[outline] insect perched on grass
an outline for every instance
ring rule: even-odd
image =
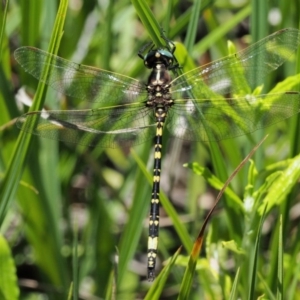
[[[21,130],[47,138],[60,140],[64,142],[89,146],[112,147],[138,144],[154,138],[154,165],[149,227],[148,252],[148,277],[151,281],[155,276],[155,268],[157,252],[159,227],[159,193],[163,129],[167,128],[171,136],[191,141],[218,141],[253,132],[258,129],[275,123],[292,116],[300,111],[300,93],[291,91],[274,94],[255,95],[251,93],[268,73],[276,69],[294,54],[300,44],[300,32],[296,29],[283,29],[263,39],[242,51],[190,71],[172,80],[169,71],[178,67],[174,55],[175,47],[169,47],[174,44],[166,40],[168,48],[151,48],[146,55],[138,54],[143,58],[145,66],[151,70],[147,85],[127,76],[75,63],[33,47],[21,47],[15,51],[15,58],[26,71],[52,88],[69,96],[99,104],[98,108],[84,110],[44,111],[30,112],[18,118],[17,125]],[[43,68],[51,66],[47,78],[42,77]]]

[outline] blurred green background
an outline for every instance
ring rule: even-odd
[[[14,49],[26,45],[47,50],[52,32],[60,1],[11,0],[5,15],[5,1],[1,1],[0,17],[2,29],[0,65],[0,153],[1,210],[1,233],[4,238],[0,250],[7,255],[7,259],[0,258],[0,268],[6,268],[12,279],[8,282],[0,276],[0,296],[7,286],[11,290],[10,299],[67,299],[72,281],[75,299],[99,299],[115,297],[115,299],[142,299],[150,295],[150,283],[146,280],[147,240],[151,187],[144,173],[146,169],[137,162],[142,161],[151,174],[153,162],[153,147],[151,141],[129,149],[85,149],[55,141],[33,137],[26,162],[22,159],[12,168],[11,159],[17,155],[24,159],[28,153],[16,143],[19,131],[14,125],[14,119],[29,109],[20,103],[20,88],[25,86],[29,97],[33,97],[38,81],[22,70],[13,57]],[[190,251],[189,247],[196,238],[203,222],[216,197],[217,178],[223,183],[258,141],[268,132],[268,138],[250,162],[239,173],[230,185],[230,191],[221,201],[207,228],[204,244],[188,299],[274,299],[284,291],[283,299],[300,299],[299,229],[298,225],[300,213],[299,202],[299,116],[295,117],[250,135],[215,143],[218,152],[211,153],[209,145],[202,143],[192,143],[164,138],[161,188],[176,209],[176,214],[185,230],[184,240],[174,227],[169,215],[162,208],[157,273],[182,243],[185,247],[159,291],[158,299],[172,299],[177,298]],[[232,41],[238,51],[281,28],[299,27],[299,0],[287,1],[204,0],[200,1],[146,1],[158,24],[171,40],[184,44],[189,54],[184,70],[204,64],[229,54],[227,40]],[[151,18],[142,16],[141,1],[69,0],[67,14],[57,17],[65,20],[58,55],[75,62],[102,68],[146,81],[149,73],[137,55],[139,49],[153,38]],[[48,88],[44,108],[53,110],[86,108],[86,103],[71,100]],[[265,87],[266,93],[286,78],[299,72],[299,59],[288,63],[266,78]],[[182,164],[196,162],[217,177],[210,180],[194,172]],[[262,231],[258,231],[263,204],[269,201]],[[183,59],[179,49],[178,60],[182,65]],[[261,245],[256,249],[256,240],[259,236]],[[282,285],[279,279],[284,272]],[[253,273],[257,281],[253,284]],[[75,248],[78,258],[74,259]],[[13,276],[15,266],[17,277]],[[286,90],[283,84],[279,89]]]

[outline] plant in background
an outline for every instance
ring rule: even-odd
[[[0,117],[2,129],[1,172],[6,174],[1,185],[2,229],[11,247],[20,279],[24,278],[20,270],[25,269],[27,276],[40,283],[39,291],[55,299],[65,299],[72,280],[74,295],[92,294],[108,298],[116,289],[118,297],[137,298],[145,288],[139,274],[145,272],[146,232],[142,225],[148,211],[150,187],[144,184],[149,175],[145,163],[150,157],[151,143],[142,144],[129,153],[120,149],[72,147],[54,141],[33,139],[34,145],[28,148],[30,138],[23,137],[23,144],[13,145],[17,135],[15,128],[6,124],[21,114],[14,100],[13,90],[8,82],[12,82],[10,50],[3,47],[1,61],[4,71],[1,75],[0,104],[3,112]],[[282,122],[268,129],[269,137],[255,155],[249,169],[243,168],[225,191],[221,212],[214,215],[208,226],[205,253],[198,263],[189,296],[200,298],[219,298],[238,297],[251,299],[264,293],[273,298],[278,290],[278,298],[291,299],[297,295],[297,259],[298,247],[297,231],[288,215],[296,203],[298,172],[297,118],[288,123]],[[234,29],[249,13],[254,21],[257,6],[244,4],[237,13],[227,17],[234,9],[224,2],[222,9],[209,1],[197,2],[183,13],[179,5],[169,2],[166,6],[153,3],[150,11],[143,1],[133,1],[134,6],[122,1],[105,6],[100,3],[72,2],[69,11],[57,13],[60,25],[54,27],[54,37],[61,41],[59,55],[80,63],[97,66],[136,78],[146,78],[146,72],[136,54],[149,37],[159,47],[161,30],[157,23],[163,21],[167,36],[172,40],[183,40],[188,52],[177,42],[175,55],[184,72],[196,67],[191,58],[196,58],[212,44],[211,58],[226,56],[226,34]],[[251,149],[262,133],[260,131],[252,135],[223,141],[218,144],[198,144],[192,152],[188,143],[177,143],[163,148],[165,160],[163,167],[166,178],[162,178],[162,188],[177,205],[176,212],[161,192],[162,204],[174,223],[171,227],[162,226],[159,257],[168,259],[182,243],[188,253],[207,212],[199,202],[199,194],[209,198],[211,192],[209,186],[220,189],[231,173]],[[44,48],[45,39],[40,39],[40,33],[49,37],[57,7],[53,0],[43,4],[20,5],[20,18],[13,22],[15,14],[9,14],[6,23],[6,32],[1,41],[5,47],[20,27],[20,20],[26,24],[19,33],[22,44]],[[185,256],[179,256],[155,281],[147,296],[152,299],[166,297],[165,291],[184,283],[183,272],[188,263]],[[265,96],[295,90],[299,79],[286,67],[279,75],[280,82],[276,85],[275,77],[265,82]],[[49,90],[47,100],[47,109],[86,109],[85,104],[65,98],[61,101],[52,101],[59,97]],[[199,15],[209,30],[206,37],[195,43]],[[269,108],[261,101],[256,102],[263,116],[278,99],[267,96]],[[265,37],[268,33],[254,30],[266,19],[259,19],[250,25],[254,36]],[[190,165],[197,174],[187,173],[179,164],[189,161],[198,161]],[[297,94],[286,94],[286,103],[280,112],[284,113],[291,97],[297,108]],[[258,98],[262,88],[253,82],[251,100]],[[269,225],[276,230],[261,229],[263,210],[266,206],[265,226]],[[18,185],[27,151],[29,155],[22,179],[25,183]],[[32,87],[35,81],[23,74],[22,82]],[[112,258],[118,243],[119,260],[115,266]],[[78,240],[73,236],[73,219],[77,220]],[[135,256],[135,263],[140,254],[142,263],[137,267],[130,263]],[[287,27],[287,15],[283,16],[280,28]],[[233,73],[231,78],[241,80],[241,74]],[[61,33],[65,15],[67,16],[63,37]],[[143,22],[143,27],[136,18],[134,8]],[[78,250],[72,262],[72,247]],[[15,163],[7,163],[13,157],[19,157]],[[11,227],[11,220],[17,220],[17,227]],[[189,217],[185,225],[182,221],[187,212]],[[18,4],[12,3],[9,11],[16,9]],[[243,123],[249,115],[244,114],[239,123]],[[46,93],[39,87],[40,98]],[[284,279],[280,289],[278,278]],[[283,221],[273,217],[280,214]],[[274,87],[268,94],[267,86]],[[165,218],[163,214],[161,220],[164,225]],[[282,6],[280,11],[289,11]],[[36,269],[31,269],[32,260]],[[151,14],[153,10],[158,22]],[[223,105],[223,112],[229,110]],[[260,6],[257,11],[265,11]],[[292,133],[287,136],[288,128]],[[118,270],[112,275],[113,268]],[[290,144],[290,160],[288,153]]]

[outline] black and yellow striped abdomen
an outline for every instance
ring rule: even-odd
[[[155,276],[154,270],[155,270],[158,243],[159,227],[159,210],[160,200],[159,196],[160,188],[161,163],[162,155],[162,138],[163,128],[167,112],[164,108],[157,108],[155,114],[157,120],[157,124],[155,140],[154,155],[153,183],[151,201],[150,212],[149,225],[148,248],[148,279],[153,280]]]

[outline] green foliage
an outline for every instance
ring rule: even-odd
[[[167,131],[164,139],[161,196],[162,210],[158,258],[162,261],[168,261],[164,267],[158,263],[157,277],[151,285],[146,282],[147,217],[149,213],[153,162],[151,142],[136,146],[134,150],[93,148],[89,149],[67,145],[54,140],[41,139],[20,133],[13,124],[16,117],[27,111],[26,107],[21,108],[15,101],[15,90],[26,84],[30,95],[36,94],[32,109],[86,109],[88,104],[57,95],[52,89],[45,90],[34,78],[24,72],[14,61],[13,52],[17,47],[28,45],[44,49],[76,62],[110,70],[146,81],[148,72],[136,54],[141,47],[150,40],[159,46],[164,46],[160,26],[164,28],[168,37],[177,43],[176,55],[185,72],[204,62],[216,59],[228,54],[227,40],[231,39],[237,50],[281,28],[298,26],[296,2],[280,1],[279,8],[282,13],[281,23],[271,27],[264,14],[270,12],[271,4],[265,1],[242,2],[237,7],[225,0],[215,1],[197,1],[190,7],[183,1],[150,2],[140,1],[68,1],[43,1],[10,1],[7,16],[2,5],[0,15],[5,28],[1,27],[0,76],[0,201],[1,231],[8,243],[1,237],[0,273],[12,274],[0,278],[0,299],[17,299],[20,287],[20,299],[35,299],[46,295],[50,299],[74,299],[92,296],[109,299],[175,299],[183,289],[184,275],[192,249],[206,215],[223,183],[266,132],[270,136],[255,154],[252,161],[242,168],[230,184],[209,223],[203,243],[204,249],[197,261],[194,276],[189,276],[188,289],[183,292],[190,299],[298,299],[300,294],[298,254],[300,250],[297,203],[299,196],[299,115],[250,135],[208,144],[191,143],[169,140]],[[288,62],[252,92],[257,96],[262,90],[271,93],[299,89],[299,76],[295,75],[295,62],[299,60],[299,52],[292,62]],[[251,36],[236,38],[237,32],[243,30],[249,16]],[[31,279],[38,284],[30,290],[25,288],[25,279]],[[15,277],[14,264],[18,270],[19,288]],[[235,81],[243,78],[241,73],[232,75]],[[183,244],[181,254],[175,251]]]
[[[16,268],[13,259],[11,251],[7,242],[4,237],[0,234],[0,268],[1,272],[0,277],[0,298],[3,299],[12,299],[10,300],[18,299],[19,295],[19,286],[18,288],[17,283]]]

